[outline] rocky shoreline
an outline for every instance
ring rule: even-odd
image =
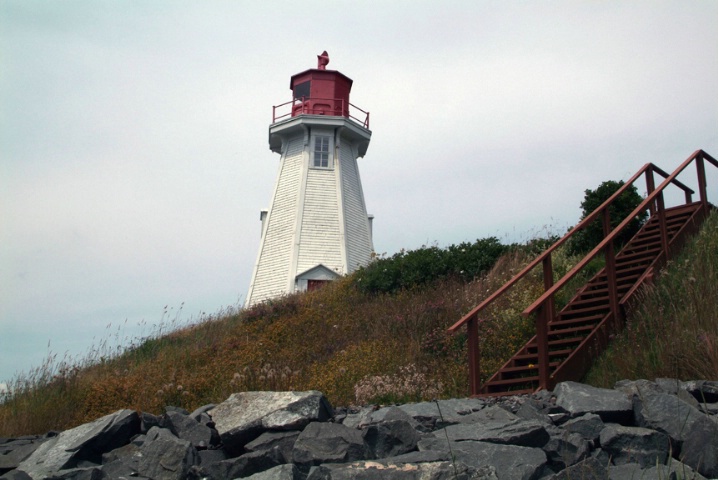
[[[215,480],[246,478],[259,480],[424,479],[552,479],[693,479],[718,478],[718,381],[681,381],[673,379],[619,381],[613,389],[600,389],[573,382],[560,383],[553,392],[543,391],[533,395],[483,399],[455,399],[390,406],[334,410],[321,392],[238,392],[219,405],[208,405],[191,412],[169,406],[161,416],[124,410],[63,432],[17,438],[0,438],[0,480],[55,479],[98,480],[102,479]]]

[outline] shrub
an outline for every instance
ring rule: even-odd
[[[602,221],[600,216],[582,230],[575,233],[570,241],[571,253],[587,253],[597,245],[604,237]],[[624,220],[643,200],[633,184],[609,206],[610,222],[612,229]],[[587,189],[581,206],[583,214],[581,218],[584,219],[619,189],[624,185],[624,181],[605,181],[594,190]],[[647,212],[642,212],[619,234],[616,240],[617,247],[624,244],[634,236],[641,227],[647,216]]]
[[[425,247],[408,251],[402,250],[388,258],[379,258],[357,272],[354,277],[356,286],[366,293],[389,293],[424,285],[441,278],[455,276],[466,281],[474,279],[489,270],[501,255],[505,254],[511,247],[501,244],[497,238],[490,237],[471,243],[466,242],[441,249],[437,246]]]

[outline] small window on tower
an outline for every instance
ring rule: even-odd
[[[329,144],[330,136],[316,136],[314,143],[314,151],[313,166],[316,168],[329,168]]]

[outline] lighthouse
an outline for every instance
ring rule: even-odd
[[[357,159],[365,155],[370,141],[369,114],[350,103],[351,79],[340,72],[327,69],[329,58],[326,51],[317,56],[317,67],[293,75],[289,81],[293,100],[274,107],[272,122],[269,128],[269,149],[280,155],[279,170],[268,210],[261,210],[261,241],[245,305],[250,306],[263,301],[298,291],[311,290],[367,264],[373,253],[372,218],[367,213],[359,172]]]

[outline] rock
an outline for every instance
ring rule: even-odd
[[[595,459],[589,458],[571,466],[552,476],[548,477],[551,480],[571,480],[575,479],[588,480],[609,480],[609,473],[607,467],[602,464]]]
[[[485,465],[479,469],[468,467],[462,463],[440,462],[413,464],[395,464],[376,461],[365,461],[348,464],[322,465],[317,468],[308,476],[306,480],[412,480],[429,479],[436,480],[471,479],[494,480],[498,478],[493,468]]]
[[[292,452],[296,441],[300,433],[296,431],[288,431],[286,432],[266,432],[262,434],[256,439],[245,445],[245,449],[250,452],[259,451],[265,451],[277,447],[282,454],[283,458],[283,463],[291,463],[292,459]]]
[[[369,449],[363,440],[362,433],[355,429],[339,424],[314,422],[308,425],[297,438],[293,452],[293,462],[299,466],[306,466],[319,465],[325,463],[345,463],[367,459],[370,454]]]
[[[213,437],[212,430],[205,425],[199,423],[188,415],[183,414],[175,411],[171,411],[166,414],[166,425],[174,435],[181,439],[187,440],[196,448],[200,447],[206,449],[208,446],[213,444]]]
[[[625,464],[616,466],[612,465],[608,465],[609,480],[635,480],[645,478],[656,478],[654,477],[645,477],[644,472],[640,465],[636,463],[627,463]]]
[[[245,478],[253,480],[293,480],[299,476],[299,472],[296,466],[292,464],[288,464],[286,465],[281,465],[259,473],[254,474]]]
[[[210,410],[214,409],[216,405],[214,404],[208,404],[200,407],[199,407],[189,414],[189,417],[193,419],[198,422],[202,423],[200,419],[202,415],[203,414],[207,414]]]
[[[14,439],[3,439],[0,442],[0,475],[17,468],[20,463],[27,458],[47,439],[42,437],[30,437],[32,438]]]
[[[592,413],[588,413],[579,417],[569,420],[562,425],[562,429],[570,433],[575,433],[580,435],[584,438],[594,443],[598,440],[600,433],[605,427],[604,423],[598,415]]]
[[[695,380],[693,381],[683,382],[683,389],[692,395],[700,403],[714,403],[718,402],[718,381]]]
[[[128,443],[131,436],[139,432],[140,423],[138,414],[130,410],[121,410],[94,421],[63,432],[41,444],[31,455],[20,463],[17,468],[33,478],[40,478],[53,476],[64,470],[75,468],[83,461],[93,462],[99,465],[102,453],[113,449]]]
[[[552,466],[562,469],[577,463],[588,457],[591,450],[588,440],[576,433],[572,433],[565,431],[559,435],[553,436],[543,447],[544,452],[546,453]]]
[[[148,433],[145,442],[140,448],[140,454],[137,460],[137,471],[140,476],[158,480],[183,480],[187,475],[191,466],[198,463],[198,456],[196,451],[189,441],[176,438],[169,430],[153,427]]]
[[[550,438],[543,425],[536,421],[530,420],[523,420],[497,406],[491,406],[473,415],[478,419],[478,423],[465,423],[450,425],[433,433],[436,438],[448,438],[452,441],[464,441],[468,440],[533,447],[542,447]]]
[[[598,414],[604,422],[627,424],[631,422],[633,414],[633,406],[629,396],[619,391],[597,388],[575,382],[562,382],[557,385],[553,392],[556,397],[556,403],[570,413],[573,418],[589,413]]]
[[[371,458],[377,459],[395,456],[410,452],[416,449],[420,436],[408,421],[404,420],[391,420],[371,425],[366,428],[363,432],[363,438],[369,449]]]
[[[707,416],[694,407],[681,400],[677,396],[664,393],[645,392],[641,395],[634,397],[634,407],[637,426],[656,430],[669,436],[674,442],[674,453],[678,453],[682,444],[686,439],[694,424],[707,421],[711,418]]]
[[[630,463],[637,463],[643,468],[657,464],[664,464],[669,455],[670,449],[670,440],[665,434],[641,427],[627,427],[619,425],[608,424],[600,434],[601,448],[611,455],[612,460],[615,465]]]
[[[680,480],[706,480],[706,477],[693,470],[691,467],[672,458],[668,465],[658,465],[648,468],[642,472],[643,476],[642,478]]]
[[[510,445],[503,445],[477,441],[449,442],[435,438],[427,438],[420,440],[418,446],[421,451],[430,450],[442,451],[447,453],[457,461],[475,468],[490,466],[494,469],[499,480],[532,479],[537,478],[539,474],[547,463],[547,456],[542,449]]]
[[[263,432],[269,430],[300,430],[311,422],[322,422],[331,418],[332,408],[324,395],[316,391],[305,392],[243,392],[232,394],[229,399],[216,406],[210,413],[225,448],[232,454],[240,454],[245,444],[259,436]]]
[[[421,426],[421,431],[429,432],[448,425],[465,422],[473,422],[472,414],[483,409],[486,403],[479,399],[451,399],[449,400],[441,400],[433,402],[424,402],[401,405],[398,408],[405,412],[417,421]]]
[[[268,470],[283,463],[283,457],[277,446],[272,449],[247,453],[235,458],[226,459],[209,465],[203,466],[202,470],[208,473],[209,477],[218,480],[245,477],[264,471]]]
[[[704,415],[705,420],[696,422],[689,426],[681,449],[680,460],[687,465],[691,467],[704,476],[712,478],[718,478],[718,422],[712,418]]]

